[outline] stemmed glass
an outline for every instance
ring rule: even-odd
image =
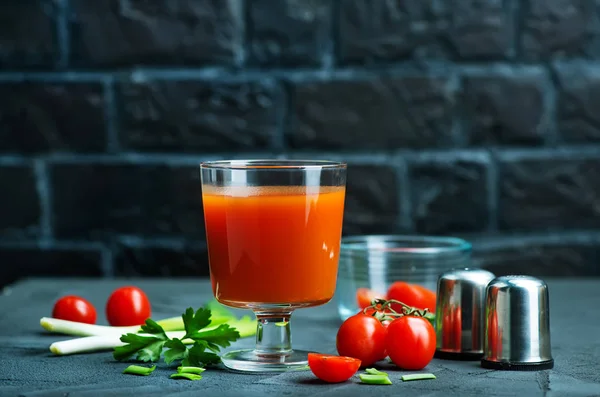
[[[202,192],[212,288],[215,298],[224,305],[253,310],[258,319],[255,349],[230,351],[221,356],[223,364],[230,369],[253,372],[274,372],[292,370],[307,366],[307,352],[292,349],[290,319],[295,309],[321,305],[331,300],[335,291],[341,238],[346,182],[346,164],[332,161],[280,160],[233,160],[201,163]]]

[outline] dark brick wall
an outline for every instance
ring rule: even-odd
[[[454,1],[360,0],[6,0],[0,6],[0,286],[26,276],[61,275],[88,276],[179,276],[208,274],[197,162],[219,158],[310,157],[344,159],[350,164],[344,233],[411,233],[465,236],[474,241],[477,263],[502,273],[515,271],[537,275],[600,276],[600,2],[596,0],[458,0]]]

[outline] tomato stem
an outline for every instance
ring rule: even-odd
[[[390,300],[382,299],[378,298],[373,300],[367,308],[363,309],[363,313],[368,314],[369,309],[374,309],[373,316],[381,321],[392,320],[397,317],[409,316],[426,317],[429,312],[428,308],[422,309],[410,306],[400,301],[392,299]],[[392,308],[392,304],[400,305],[403,311],[399,312]]]

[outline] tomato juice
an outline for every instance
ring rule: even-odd
[[[226,305],[243,308],[258,307],[262,304],[275,305],[279,304],[300,307],[316,306],[327,302],[332,298],[336,285],[345,195],[345,188],[336,186],[302,186],[218,187],[204,185],[202,191],[212,287],[216,299]]]

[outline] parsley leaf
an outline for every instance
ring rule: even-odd
[[[194,313],[194,311],[190,306],[185,312],[182,316],[186,333],[184,339],[192,337],[191,335],[206,327],[210,324],[211,311],[207,309],[201,308]]]
[[[227,324],[221,324],[215,327],[206,328],[211,324],[211,309],[201,308],[194,312],[193,308],[188,308],[182,315],[186,335],[181,339],[169,337],[161,326],[152,319],[148,319],[142,327],[139,334],[129,333],[124,335],[119,339],[126,344],[115,348],[113,354],[115,360],[124,360],[135,355],[137,360],[144,361],[158,361],[164,349],[164,360],[168,365],[181,359],[181,365],[199,367],[220,363],[219,350],[228,346],[240,337],[240,333],[234,328]],[[185,345],[193,343],[191,347]]]
[[[167,335],[166,335],[164,330],[158,323],[151,319],[146,319],[145,324],[141,326],[141,331],[144,333],[151,334],[155,334],[165,339],[168,339]]]
[[[198,331],[188,337],[194,340],[202,340],[206,342],[209,349],[218,352],[221,347],[226,348],[233,342],[237,340],[240,336],[239,332],[235,329],[226,324],[222,324],[215,329],[203,331]]]
[[[197,366],[199,367],[207,365],[216,364],[220,363],[220,358],[217,354],[210,352],[205,351],[207,346],[205,341],[196,341],[192,347],[188,351],[188,357],[183,360],[182,363],[183,366]]]
[[[161,326],[151,319],[147,319],[145,323],[141,328],[143,332],[151,335],[142,335],[133,333],[129,333],[121,336],[120,340],[127,345],[116,347],[113,353],[113,357],[117,360],[123,360],[129,358],[137,353],[136,359],[146,362],[150,361],[154,362],[159,360],[164,345],[169,339]]]
[[[144,362],[151,361],[158,361],[162,352],[163,347],[167,340],[166,336],[162,338],[158,336],[142,336],[137,334],[129,333],[122,336],[120,340],[127,345],[117,347],[114,349],[113,356],[115,359],[120,361],[131,357],[137,353],[137,359]]]
[[[165,343],[165,347],[170,350],[165,351],[164,355],[164,359],[165,363],[170,364],[177,360],[182,360],[188,357],[188,350],[185,344],[179,339],[173,338]]]

